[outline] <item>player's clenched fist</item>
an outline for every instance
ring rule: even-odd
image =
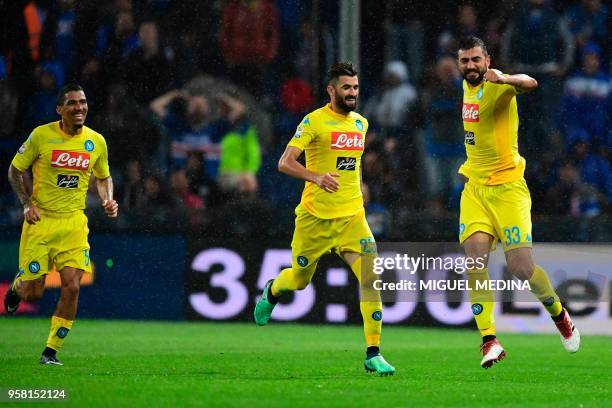
[[[321,174],[316,177],[316,184],[321,188],[326,191],[331,193],[333,192],[337,192],[339,188],[339,184],[336,179],[340,175],[337,173],[324,173],[326,174]]]
[[[117,217],[118,213],[118,205],[116,201],[114,200],[104,200],[102,204],[103,207],[107,215],[112,218]]]
[[[506,82],[505,78],[502,72],[496,69],[488,69],[485,73],[483,78],[487,81],[492,83],[503,84]]]
[[[36,222],[40,221],[40,213],[38,209],[34,204],[30,203],[29,203],[24,206],[24,217],[27,223],[31,224],[35,224]]]

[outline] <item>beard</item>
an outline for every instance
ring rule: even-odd
[[[471,70],[466,72],[463,74],[463,78],[471,85],[477,85],[481,83],[483,81],[485,72],[486,72],[486,68],[485,67],[484,71],[475,70]],[[472,73],[478,73],[477,77],[471,79],[467,76]]]
[[[348,105],[346,102],[346,98],[344,98],[338,95],[337,94],[335,98],[336,106],[337,106],[341,109],[346,112],[350,112],[355,110],[357,106],[357,98],[354,99],[355,102],[353,106]]]

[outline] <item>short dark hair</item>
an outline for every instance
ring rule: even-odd
[[[65,85],[59,90],[57,97],[56,104],[58,106],[63,106],[66,100],[66,95],[68,92],[75,91],[83,91],[83,87],[76,83],[70,83]]]
[[[467,50],[476,47],[480,47],[485,55],[488,55],[488,51],[484,43],[480,38],[473,36],[467,36],[469,37],[464,37],[459,41],[458,46],[458,50]]]
[[[342,61],[332,64],[328,71],[328,83],[334,82],[338,80],[340,76],[348,76],[352,77],[358,75],[357,72],[353,66],[352,62],[348,61]]]

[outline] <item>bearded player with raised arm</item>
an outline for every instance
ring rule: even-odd
[[[113,199],[113,185],[109,170],[107,146],[103,136],[84,125],[88,110],[87,99],[81,86],[74,84],[63,86],[58,95],[56,110],[62,120],[37,127],[17,152],[9,168],[8,175],[9,181],[24,209],[24,221],[19,250],[19,270],[4,298],[4,305],[7,313],[12,314],[17,310],[21,300],[33,301],[42,297],[45,287],[45,276],[55,267],[61,278],[61,294],[51,321],[50,333],[39,363],[47,365],[62,365],[56,355],[72,327],[76,315],[80,283],[83,273],[92,273],[89,251],[87,218],[84,213],[86,196],[91,174],[93,173],[104,210],[109,217],[117,217],[118,205]],[[23,173],[31,167],[33,174],[33,192],[28,196],[23,179]]]
[[[300,203],[296,209],[295,229],[292,244],[292,267],[282,270],[276,279],[268,281],[254,312],[255,322],[259,325],[267,324],[280,296],[289,292],[306,288],[312,279],[319,259],[332,249],[348,264],[361,284],[360,307],[363,319],[366,348],[365,370],[383,375],[392,375],[396,370],[380,355],[380,344],[382,324],[382,306],[379,293],[369,289],[373,274],[373,260],[376,256],[376,245],[366,219],[361,188],[361,157],[363,153],[368,124],[364,117],[355,112],[359,94],[359,85],[357,73],[351,63],[343,62],[330,66],[327,90],[331,103],[307,115],[300,124],[279,161],[279,171],[306,182]],[[297,159],[305,151],[306,166],[301,165]]]
[[[460,42],[458,53],[458,66],[464,78],[463,119],[467,160],[458,171],[468,179],[461,196],[459,238],[468,258],[488,260],[489,253],[500,239],[504,250],[508,269],[518,279],[528,281],[531,291],[549,313],[559,331],[564,348],[572,354],[579,350],[580,336],[567,311],[562,306],[545,270],[534,262],[532,247],[531,198],[524,178],[525,160],[518,152],[518,118],[516,94],[534,91],[538,85],[536,80],[524,74],[506,75],[495,69],[490,69],[490,57],[483,41],[475,37],[467,37]],[[494,294],[491,290],[477,289],[469,291],[473,314],[482,338],[481,350],[483,356],[480,366],[488,368],[505,357],[506,353],[496,336],[494,321]],[[489,281],[488,269],[468,269],[469,288],[478,288],[477,282]]]

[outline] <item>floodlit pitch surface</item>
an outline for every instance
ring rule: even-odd
[[[66,389],[70,397],[60,405],[87,407],[110,406],[194,406],[289,407],[373,406],[386,407],[409,406],[601,407],[612,406],[612,338],[584,336],[581,351],[571,356],[563,350],[557,335],[530,335],[502,334],[500,338],[509,356],[490,370],[480,368],[479,340],[477,331],[386,327],[383,332],[383,354],[397,369],[395,376],[381,378],[363,371],[364,350],[361,328],[356,326],[318,326],[274,324],[264,327],[246,324],[181,323],[77,320],[59,357],[66,366],[42,366],[37,362],[48,332],[48,320],[4,317],[0,321],[0,388]]]

